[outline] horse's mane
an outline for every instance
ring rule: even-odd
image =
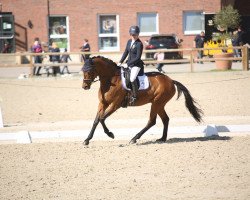
[[[102,56],[94,56],[96,57],[92,57],[92,59],[98,58],[110,64],[110,65],[114,65],[117,69],[118,68],[117,64],[113,61],[110,59],[106,58]]]

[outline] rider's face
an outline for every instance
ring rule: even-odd
[[[140,35],[135,34],[131,34],[131,38],[134,40],[137,40],[139,36]]]

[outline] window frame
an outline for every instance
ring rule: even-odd
[[[156,30],[153,32],[142,32],[142,31],[140,32],[140,36],[151,36],[153,34],[159,34],[159,14],[156,12],[138,12],[137,15],[137,23],[140,29],[141,31],[140,21],[140,15],[151,14],[155,14]]]
[[[120,39],[119,22],[119,15],[117,14],[106,13],[104,14],[98,14],[98,24],[97,22],[98,30],[98,48],[100,52],[111,52],[120,51]],[[116,22],[116,33],[101,33],[100,25],[102,16],[115,16]],[[106,37],[116,37],[117,39],[117,46],[115,47],[109,47],[106,49],[101,49],[101,38],[105,38]]]
[[[183,31],[184,35],[189,35],[200,34],[202,30],[203,31],[205,32],[205,13],[203,11],[199,10],[185,10],[187,11],[183,11]],[[186,22],[186,17],[188,13],[200,13],[201,15],[201,23],[204,23],[200,26],[202,26],[202,28],[198,30],[185,30],[186,25],[187,21]],[[203,21],[202,19],[203,17]]]
[[[50,29],[50,18],[57,17],[65,17],[66,19],[66,34],[59,34],[55,35],[55,34],[53,35],[49,33],[49,30],[48,32],[49,42],[51,38],[52,39],[61,39],[59,38],[67,39],[67,48],[69,52],[70,50],[70,40],[69,25],[69,17],[66,15],[51,15],[49,16],[48,17],[48,29]]]

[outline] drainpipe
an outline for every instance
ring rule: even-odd
[[[50,39],[49,34],[50,34],[49,31],[49,24],[50,10],[50,2],[51,1],[47,0],[47,27],[48,33],[47,31],[48,45],[49,48],[49,37]]]

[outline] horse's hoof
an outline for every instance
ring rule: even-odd
[[[115,138],[113,133],[112,132],[108,132],[107,134],[110,138],[114,139]]]
[[[130,144],[135,144],[136,143],[136,139],[132,139],[130,142]]]
[[[156,142],[163,143],[167,142],[166,141],[166,139],[165,139],[159,138],[161,139],[157,139]]]
[[[89,141],[87,140],[86,140],[82,143],[87,146],[88,144],[89,146]]]

